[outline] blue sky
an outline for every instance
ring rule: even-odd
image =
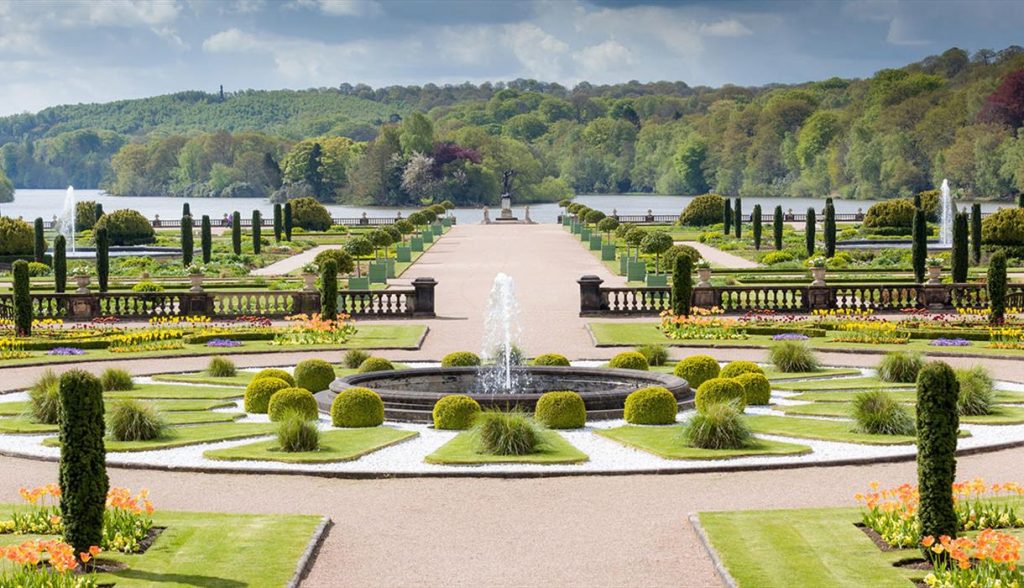
[[[55,104],[105,101],[196,89],[214,91],[223,83],[225,90],[328,87],[344,82],[374,85],[475,82],[530,78],[564,83],[681,80],[693,85],[758,85],[774,82],[796,82],[836,76],[865,77],[880,69],[906,64],[954,46],[973,51],[1024,43],[1024,2],[996,0],[733,1],[499,0],[473,2],[468,0],[184,0],[0,1],[0,69],[3,73],[0,114],[37,110]]]

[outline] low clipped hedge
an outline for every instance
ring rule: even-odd
[[[247,413],[260,414],[264,414],[268,413],[270,399],[277,392],[294,386],[294,383],[290,383],[282,379],[274,377],[264,377],[255,379],[246,387],[244,398],[244,408]]]
[[[646,425],[662,425],[675,423],[678,406],[676,399],[670,391],[663,387],[654,386],[636,390],[627,396],[624,409],[624,418],[628,423]]]
[[[296,366],[294,372],[295,386],[301,389],[305,389],[312,392],[316,392],[328,389],[329,385],[333,382],[336,376],[333,366],[329,363],[323,360],[317,359],[307,359],[299,362]]]
[[[548,353],[537,356],[532,362],[532,365],[537,366],[562,367],[570,367],[570,361],[563,355],[552,353]]]
[[[357,371],[360,373],[365,373],[395,370],[394,365],[389,360],[378,357],[370,357],[363,361],[360,365]]]
[[[638,352],[632,351],[620,353],[612,358],[608,364],[610,368],[640,370],[645,371],[649,370],[649,365],[644,355]]]
[[[384,403],[378,394],[370,389],[359,387],[353,387],[343,391],[336,396],[331,406],[331,413],[332,423],[335,427],[350,428],[376,427],[382,424],[384,420]]]
[[[768,379],[763,374],[751,373],[745,373],[735,378],[736,382],[743,388],[744,396],[746,405],[752,405],[761,406],[770,404],[771,389],[771,385]]]
[[[553,391],[542,394],[535,407],[535,419],[546,427],[553,429],[575,429],[583,427],[586,422],[586,410],[583,398],[575,391]]]
[[[481,359],[476,353],[465,351],[453,352],[446,355],[442,358],[441,367],[473,367],[481,365]]]
[[[279,390],[270,397],[268,408],[268,414],[271,421],[278,422],[285,419],[291,414],[296,414],[307,420],[316,420],[319,415],[318,405],[312,393],[307,389],[300,387],[293,387]]]
[[[703,412],[712,405],[725,402],[734,403],[737,409],[742,411],[746,404],[744,387],[734,378],[720,377],[705,381],[697,390],[695,398],[695,405],[698,412]]]
[[[708,380],[718,377],[720,372],[720,367],[717,361],[712,357],[708,355],[693,355],[682,360],[677,363],[673,372],[675,376],[686,380],[692,389],[695,389]]]
[[[724,200],[722,196],[715,194],[705,194],[693,198],[681,214],[678,220],[678,224],[686,226],[708,226],[721,222]]]
[[[263,378],[278,378],[288,383],[290,388],[296,386],[295,378],[288,372],[282,369],[274,368],[268,368],[260,371],[253,377],[253,381]]]
[[[746,361],[734,361],[725,365],[720,372],[719,378],[735,378],[742,374],[749,373],[755,373],[764,375],[764,370],[754,362]]]
[[[435,403],[432,412],[434,428],[441,430],[466,430],[472,427],[481,412],[481,408],[478,402],[469,396],[460,394],[444,396]]]

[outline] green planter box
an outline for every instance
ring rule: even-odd
[[[391,279],[396,278],[396,260],[391,258],[385,260],[387,278]]]
[[[361,277],[350,277],[348,280],[348,290],[368,290],[370,286],[369,278],[365,276]]]
[[[433,242],[434,238],[433,232],[430,230],[426,230],[421,233],[423,243],[425,244]]]
[[[589,242],[589,249],[593,251],[597,251],[601,250],[602,246],[602,237],[599,235],[592,235]]]
[[[587,228],[582,228],[580,232],[580,240],[583,242],[589,242],[591,235],[591,229]]]
[[[663,287],[668,285],[668,278],[667,274],[648,274],[646,277],[646,287]]]
[[[421,252],[424,250],[423,245],[423,241],[422,237],[416,237],[410,238],[410,250],[414,252]]]
[[[452,219],[447,217],[442,220],[442,223],[444,227],[449,227],[449,229],[452,225]]]
[[[570,226],[571,224],[571,218],[568,214],[562,216],[562,225],[565,226]]]
[[[396,258],[398,262],[411,262],[411,257],[412,249],[408,246],[397,246],[396,249]],[[422,250],[422,243],[420,248]]]
[[[630,260],[628,255],[624,255],[619,258],[619,274],[625,276],[628,270],[628,264]]]
[[[572,235],[573,234],[579,234],[581,229],[579,223],[573,222],[570,226]]]
[[[370,266],[368,274],[370,283],[377,283],[384,284],[387,280],[387,265],[383,263],[372,262]]]
[[[436,223],[431,226],[432,233],[436,236],[440,236],[443,232],[443,228],[442,224],[438,223]]]
[[[601,245],[601,250],[602,254],[601,259],[604,261],[614,261],[616,256],[616,245],[613,243],[609,243]]]
[[[627,269],[627,277],[628,281],[644,281],[647,274],[646,269],[646,262],[642,261],[631,260],[628,264]]]

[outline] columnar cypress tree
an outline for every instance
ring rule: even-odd
[[[981,260],[982,242],[982,222],[981,207],[979,203],[972,204],[971,220],[971,245],[973,264],[979,264]]]
[[[733,219],[733,215],[731,205],[731,199],[725,198],[723,201],[723,235],[729,235],[731,231],[731,226]]]
[[[15,330],[15,335],[21,337],[27,337],[31,335],[32,319],[32,311],[28,262],[24,260],[17,260],[12,264],[13,284],[13,298]]]
[[[183,266],[187,267],[192,264],[194,253],[193,221],[191,216],[187,215],[182,217],[181,222],[181,240],[182,258]]]
[[[835,256],[836,247],[837,231],[835,213],[835,208],[830,197],[826,203],[825,209],[824,228],[825,250],[825,256],[830,258]]]
[[[291,241],[292,239],[293,219],[292,206],[290,202],[286,202],[284,206],[284,223],[285,241]]]
[[[961,212],[956,215],[954,219],[952,237],[953,242],[952,259],[952,279],[954,283],[963,283],[967,281],[968,268],[969,264],[968,237],[968,216],[966,212]]]
[[[1007,281],[1007,261],[1005,252],[1000,248],[989,260],[987,277],[990,311],[989,319],[992,324],[1002,324],[1005,317]]]
[[[678,316],[689,316],[691,307],[693,260],[687,255],[681,254],[676,256],[673,272],[672,295],[672,311]]]
[[[73,547],[75,553],[86,553],[91,546],[100,546],[102,539],[102,529],[109,482],[105,466],[105,429],[102,385],[96,377],[82,370],[71,370],[61,376],[58,395],[60,404],[59,434],[60,448],[59,483],[61,491],[60,507],[64,529],[64,540]]]
[[[57,235],[54,240],[53,247],[53,261],[55,292],[62,293],[66,291],[67,275],[66,246],[66,238],[62,235]]]
[[[282,237],[283,227],[283,213],[281,203],[275,203],[273,210],[273,229],[275,242],[280,242]]]
[[[1024,208],[1024,192],[1022,192],[1018,194],[1018,207],[1020,208]]]
[[[104,226],[94,231],[94,239],[96,247],[96,265],[99,288],[100,292],[108,292],[109,268],[109,240],[108,231]]]
[[[188,202],[184,202],[183,205],[182,212],[182,216],[191,216],[190,206]]]
[[[762,209],[760,204],[756,204],[753,208],[752,213],[752,231],[756,250],[760,250],[762,238]]]
[[[776,206],[773,217],[773,232],[774,248],[777,250],[781,250],[783,246],[784,216],[782,206]]]
[[[98,203],[97,202],[94,209],[95,211],[95,217],[97,221],[104,215],[104,212],[102,204]]]
[[[917,381],[917,411],[916,420],[918,452],[917,458],[918,483],[920,496],[919,517],[922,535],[937,538],[943,535],[956,537],[958,522],[954,507],[952,489],[956,473],[956,452],[959,424],[957,404],[959,385],[955,372],[948,364],[936,361],[928,363],[920,372]],[[925,550],[927,556],[931,550]]]
[[[261,228],[262,218],[259,210],[253,210],[252,215],[252,239],[254,254],[260,254],[261,248]]]
[[[34,262],[43,263],[45,256],[46,248],[45,235],[43,225],[43,220],[41,217],[34,220]]]
[[[912,234],[912,265],[917,283],[923,283],[926,269],[928,231],[925,213],[921,208],[917,208],[913,217]]]
[[[333,259],[328,259],[320,266],[321,274],[321,286],[320,290],[321,298],[321,317],[326,320],[336,320],[338,311],[338,270],[336,261]]]
[[[204,264],[209,264],[211,259],[212,251],[212,233],[210,217],[207,215],[203,215],[201,219],[201,240],[202,258]]]
[[[742,205],[741,198],[735,198],[734,213],[734,226],[735,236],[737,239],[741,238],[743,217],[742,212]]]
[[[816,214],[813,207],[809,207],[807,211],[805,223],[805,246],[808,257],[813,256],[815,250],[816,234]]]
[[[232,232],[231,234],[233,251],[235,255],[240,255],[242,251],[241,238],[240,213],[237,210],[232,213]]]

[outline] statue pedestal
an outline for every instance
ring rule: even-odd
[[[518,219],[514,215],[511,209],[511,200],[509,194],[503,194],[501,198],[501,209],[500,216],[492,221],[498,223],[518,223]]]

